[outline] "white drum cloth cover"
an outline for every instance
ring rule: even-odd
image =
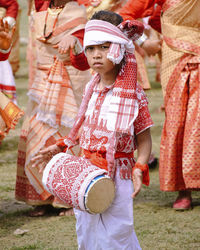
[[[105,209],[101,211],[97,208],[97,205],[103,203],[101,202],[110,203],[101,205],[101,207],[106,209],[110,206],[114,198],[115,188],[114,183],[110,177],[106,175],[107,171],[96,166],[92,165],[90,161],[82,157],[73,156],[69,154],[65,153],[59,153],[53,157],[47,165],[43,173],[43,177],[42,181],[44,186],[47,191],[73,207],[84,211],[88,211],[92,213],[99,213],[104,212]],[[103,181],[100,179],[98,187],[96,188],[99,195],[94,193],[94,189],[92,193],[91,191],[93,197],[91,198],[89,203],[91,203],[91,199],[95,203],[94,198],[100,196],[100,203],[95,204],[94,205],[94,210],[87,209],[85,202],[87,199],[88,194],[86,194],[90,188],[91,183],[95,183],[94,178],[103,175]]]

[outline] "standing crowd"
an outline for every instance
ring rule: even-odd
[[[27,57],[29,65],[28,101],[19,138],[15,198],[35,207],[28,215],[35,217],[42,216],[54,211],[60,216],[75,215],[78,246],[79,250],[122,249],[141,249],[133,226],[133,200],[139,193],[143,184],[149,185],[149,168],[152,156],[152,143],[150,129],[153,123],[149,110],[145,90],[151,88],[148,78],[145,63],[145,56],[156,56],[159,65],[157,75],[161,83],[164,102],[162,109],[165,113],[165,119],[161,137],[159,164],[160,190],[179,193],[173,204],[173,209],[184,211],[192,208],[192,191],[200,189],[200,143],[199,124],[200,42],[200,0],[130,0],[126,1],[86,0],[28,0],[29,29],[29,41],[27,49]],[[0,0],[0,123],[0,144],[11,128],[13,129],[24,113],[17,104],[14,76],[19,66],[17,59],[9,61],[10,52],[17,57],[19,41],[17,41],[19,6],[16,0]],[[62,177],[65,173],[66,163],[75,156],[77,157],[73,167],[83,166],[84,173],[91,174],[88,169],[94,167],[105,173],[107,178],[113,181],[115,188],[115,196],[108,209],[99,213],[93,214],[75,205],[72,200],[78,191],[74,190],[68,204],[63,198]],[[70,181],[73,182],[73,168]],[[50,188],[47,191],[47,181]]]

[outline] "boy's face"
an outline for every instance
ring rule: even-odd
[[[109,52],[110,42],[108,42],[98,45],[91,45],[86,47],[86,54],[89,66],[95,71],[99,73],[100,74],[108,74],[110,71],[112,74],[112,70],[116,67],[115,66],[107,57],[107,53]]]

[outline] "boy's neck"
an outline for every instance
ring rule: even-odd
[[[100,90],[104,89],[106,87],[111,86],[114,82],[116,80],[107,82],[102,81],[102,78],[99,83],[98,88]]]
[[[102,77],[101,76],[100,81],[98,86],[99,90],[105,89],[103,88],[110,86],[115,82],[116,78],[117,77],[113,78],[109,78]]]
[[[112,85],[115,81],[119,72],[119,67],[116,67],[113,73],[112,71],[112,74],[105,74],[101,75],[100,73],[100,76],[99,89],[103,89],[105,87]]]

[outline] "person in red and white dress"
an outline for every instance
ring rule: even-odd
[[[175,0],[128,0],[120,12],[124,19],[134,19],[140,17],[150,16],[149,20],[149,24],[159,32],[162,30],[162,35],[163,39],[162,48],[161,83],[164,99],[165,119],[161,137],[159,167],[160,190],[167,192],[179,192],[172,206],[174,210],[182,211],[191,209],[193,207],[192,198],[192,191],[199,191],[200,187],[200,147],[199,124],[198,116],[200,112],[199,99],[200,51],[199,36],[200,20],[199,16],[200,8],[200,0],[189,0],[185,1]]]
[[[59,138],[68,134],[76,116],[81,102],[82,94],[83,90],[91,75],[89,70],[89,66],[81,45],[83,40],[85,23],[87,22],[85,7],[79,6],[76,1],[66,0],[58,0],[44,1],[44,7],[41,0],[35,2],[36,11],[33,12],[33,18],[34,22],[33,26],[35,33],[33,40],[35,43],[35,72],[32,78],[33,82],[29,85],[27,109],[25,119],[23,123],[18,148],[17,174],[16,181],[15,198],[35,207],[29,214],[31,216],[43,216],[53,211],[60,215],[70,215],[74,212],[67,206],[47,192],[42,185],[39,171],[31,167],[31,160],[39,150],[50,145],[55,143]],[[32,61],[32,57],[28,59]]]
[[[1,142],[8,133],[11,128],[13,129],[17,123],[19,119],[23,115],[23,111],[10,100],[3,92],[4,91],[0,91],[0,144],[2,143]],[[5,62],[8,58],[10,53],[12,41],[13,36],[15,28],[10,29],[6,20],[5,25],[2,19],[0,19],[0,76],[1,76],[0,80],[0,84],[1,84],[1,80],[3,76],[6,72],[5,69],[1,63]],[[8,75],[5,76],[8,78]]]
[[[83,98],[77,118],[69,135],[58,140],[56,144],[42,150],[32,159],[33,168],[40,164],[42,172],[47,163],[54,165],[53,160],[49,162],[52,156],[62,151],[64,152],[79,142],[83,153],[83,157],[90,160],[93,164],[94,155],[95,151],[101,159],[104,159],[104,165],[100,164],[95,160],[96,166],[106,169],[109,176],[114,180],[116,188],[116,195],[114,201],[106,211],[101,214],[90,214],[84,211],[74,209],[77,222],[76,226],[79,250],[88,249],[108,249],[113,250],[120,249],[141,249],[140,245],[134,230],[133,219],[133,199],[140,191],[143,183],[149,186],[149,171],[147,163],[151,152],[151,139],[150,128],[153,124],[148,108],[148,104],[146,96],[144,92],[137,82],[136,60],[134,54],[134,47],[132,41],[137,39],[143,34],[143,24],[137,21],[123,21],[120,15],[107,11],[99,11],[93,15],[92,19],[85,25],[84,48],[87,59],[90,66],[96,73],[91,80],[86,86]],[[137,160],[133,155],[137,148]]]
[[[7,37],[4,41],[4,46],[3,50],[0,50],[0,55],[1,59],[0,66],[0,90],[10,98],[15,104],[17,103],[16,96],[16,87],[14,78],[11,66],[8,60],[7,60],[9,55],[10,55],[12,44],[14,39],[14,35],[16,20],[18,13],[18,4],[16,0],[0,0],[0,7],[4,8],[5,9],[5,13],[2,18],[2,22],[4,25],[4,34],[8,32]],[[3,29],[1,32],[2,32],[3,35]],[[1,27],[3,27],[2,25],[1,23]]]

